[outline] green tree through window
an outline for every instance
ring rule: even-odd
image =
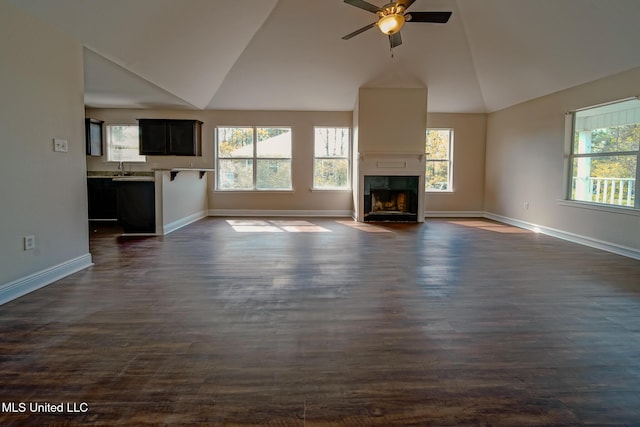
[[[452,191],[451,173],[452,167],[451,155],[453,146],[453,129],[427,129],[426,136],[426,147],[425,145],[426,161],[425,184],[426,191]]]
[[[313,187],[316,189],[346,189],[350,188],[349,179],[350,129],[345,127],[316,127],[314,130],[314,158]]]
[[[217,189],[222,190],[288,190],[292,188],[291,177],[291,161],[292,155],[291,128],[285,127],[218,127],[216,131],[217,183]]]
[[[580,201],[639,208],[636,196],[636,185],[638,177],[638,165],[640,154],[640,100],[630,100],[582,110],[573,114],[573,137],[571,155],[570,199]]]

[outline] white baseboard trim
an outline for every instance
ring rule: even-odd
[[[207,216],[207,211],[201,211],[196,213],[164,225],[163,226],[163,235],[166,235],[183,227],[199,220]]]
[[[228,209],[209,209],[208,214],[210,216],[248,217],[352,217],[352,210],[262,210],[242,209],[238,210]]]
[[[482,211],[425,211],[424,214],[425,218],[449,218],[447,217],[454,218],[458,218],[462,217],[469,218],[483,218],[485,213]]]
[[[548,227],[534,224],[519,220],[487,212],[485,212],[484,217],[492,220],[537,232],[564,240],[609,252],[631,258],[640,260],[640,250],[584,236]]]
[[[89,253],[27,276],[0,286],[0,305],[4,304],[48,285],[63,278],[93,265],[91,254]]]

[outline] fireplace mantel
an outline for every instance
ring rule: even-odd
[[[369,174],[396,175],[424,175],[425,167],[425,153],[404,153],[382,152],[362,152],[358,153],[359,171],[361,175]]]
[[[359,159],[370,158],[390,158],[388,157],[416,158],[421,161],[425,156],[425,153],[409,153],[387,152],[361,152],[357,154]]]

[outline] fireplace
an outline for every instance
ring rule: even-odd
[[[418,196],[419,176],[364,176],[364,189],[363,193],[364,201],[364,221],[410,221],[414,222],[417,221],[418,207]]]
[[[357,191],[354,195],[354,203],[356,207],[354,218],[360,222],[382,221],[405,222],[424,222],[424,153],[391,153],[372,152],[368,153],[359,153]]]

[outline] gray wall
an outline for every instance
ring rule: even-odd
[[[453,192],[427,192],[425,200],[425,208],[427,216],[459,215],[481,215],[484,210],[484,189],[486,137],[486,114],[432,113],[428,113],[427,118],[427,128],[454,128],[453,169]]]
[[[574,202],[566,202],[565,185],[567,174],[565,135],[565,113],[579,108],[638,95],[638,82],[640,78],[640,67],[629,71],[546,96],[493,113],[488,116],[485,185],[485,211],[504,219],[514,220],[544,227],[550,232],[580,241],[584,238],[586,243],[612,245],[623,249],[640,250],[640,212],[610,208],[597,208]]]
[[[0,301],[3,292],[18,280],[38,274],[40,284],[56,277],[57,272],[69,272],[69,266],[87,265],[89,261],[88,240],[85,150],[84,146],[83,67],[81,46],[65,36],[17,10],[4,2],[0,2],[0,132],[0,175]],[[68,153],[53,152],[53,137],[68,140]],[[35,235],[36,248],[28,251],[23,250],[24,235]]]

